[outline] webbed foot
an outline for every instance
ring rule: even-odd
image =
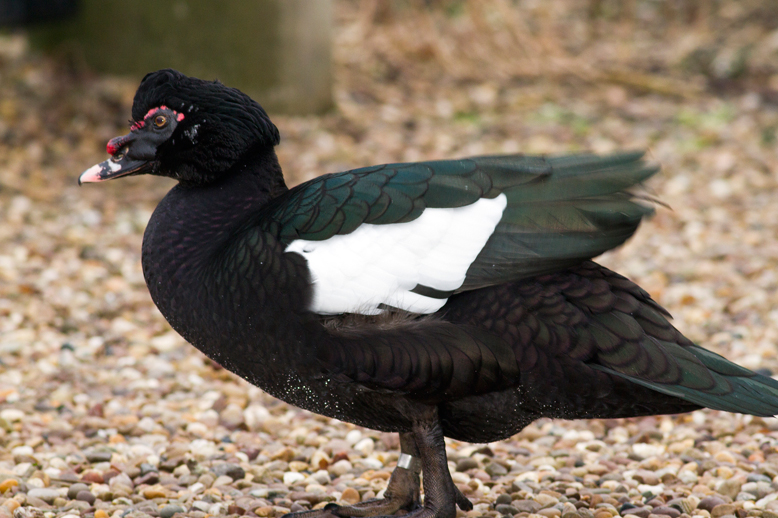
[[[321,509],[287,514],[282,518],[333,518],[390,517],[400,510],[408,511],[402,518],[454,518],[456,514],[456,507],[466,511],[473,510],[473,505],[453,483],[448,468],[443,435],[435,407],[425,407],[414,422],[413,432],[400,433],[401,455],[382,499],[375,499],[348,506],[329,504]],[[424,506],[421,506],[420,491],[420,474],[424,471],[424,487],[425,495]]]

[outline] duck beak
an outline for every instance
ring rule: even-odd
[[[107,146],[107,151],[113,156],[107,160],[91,167],[82,173],[78,180],[79,184],[104,181],[125,176],[148,173],[153,170],[156,148],[152,143],[133,132],[127,135],[112,139]]]

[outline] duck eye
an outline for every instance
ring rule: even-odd
[[[154,120],[154,124],[159,128],[160,128],[164,127],[167,123],[167,119],[166,117],[162,115],[157,115]]]

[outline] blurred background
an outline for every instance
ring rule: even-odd
[[[337,0],[303,2],[219,2],[219,12],[209,11],[205,2],[82,1],[59,20],[40,19],[14,1],[0,1],[0,131],[0,402],[24,409],[68,407],[78,416],[114,398],[119,392],[104,388],[120,382],[133,389],[122,404],[160,424],[165,395],[180,389],[197,395],[236,381],[209,368],[165,323],[150,301],[140,270],[140,243],[148,216],[173,182],[145,176],[78,188],[75,180],[84,169],[106,158],[105,142],[127,132],[133,94],[145,72],[164,66],[242,87],[267,107],[283,138],[277,151],[290,185],[326,173],[378,163],[459,157],[476,154],[606,152],[638,148],[662,165],[662,172],[646,186],[650,194],[665,203],[626,246],[601,261],[638,282],[675,316],[675,324],[693,340],[747,366],[778,372],[778,4],[773,0]],[[249,402],[234,390],[224,397],[241,411]],[[167,414],[165,427],[185,417]]]

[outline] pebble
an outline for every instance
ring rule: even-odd
[[[531,500],[513,500],[512,505],[520,512],[535,513],[541,509],[541,505],[535,501]]]
[[[512,505],[508,504],[499,504],[495,506],[496,511],[502,515],[514,515],[521,512],[518,508]]]
[[[233,482],[233,478],[229,476],[225,475],[221,475],[214,480],[212,485],[216,487],[229,485]]]
[[[176,504],[169,504],[164,506],[159,510],[159,514],[160,518],[171,518],[177,513],[185,513],[186,509],[180,505]]]
[[[105,481],[102,474],[96,471],[92,470],[87,470],[82,473],[81,478],[84,482],[95,483],[102,483]]]
[[[734,504],[724,503],[726,504],[721,504],[714,507],[710,512],[712,518],[718,518],[725,515],[733,515],[737,508]]]
[[[108,451],[90,451],[85,453],[86,459],[91,463],[110,462],[113,454]]]
[[[109,518],[108,514],[105,510],[101,509],[97,509],[94,514],[94,518]]]
[[[734,477],[727,480],[724,480],[716,489],[718,493],[729,498],[734,499],[740,491],[744,481]]]
[[[85,484],[81,483],[74,483],[68,488],[67,492],[67,496],[70,500],[75,499],[79,492],[84,491],[88,491],[90,487]]]
[[[662,506],[652,508],[651,514],[668,516],[671,518],[678,518],[681,514],[680,510],[670,507]]]
[[[10,489],[19,486],[19,482],[16,479],[10,478],[0,482],[0,493],[4,493]]]
[[[298,472],[287,472],[283,474],[283,481],[285,485],[290,486],[294,485],[305,480],[306,476]]]
[[[77,500],[86,502],[92,504],[95,502],[96,498],[89,490],[83,490],[78,492],[75,498]]]
[[[228,476],[234,480],[239,480],[245,478],[245,470],[240,466],[236,464],[230,463],[219,463],[214,465],[209,469],[218,476]]]
[[[344,489],[341,495],[341,500],[346,503],[352,505],[358,503],[360,500],[360,496],[357,490],[353,488],[349,487]]]
[[[341,476],[351,471],[353,467],[350,461],[342,459],[329,466],[328,471],[334,475]]]
[[[167,491],[163,486],[156,485],[143,489],[143,494],[145,498],[150,499],[159,498],[163,498],[167,496]]]
[[[24,416],[24,412],[18,409],[11,408],[7,408],[0,411],[0,418],[8,422],[17,422],[22,420]]]
[[[36,498],[42,500],[48,504],[52,504],[54,500],[60,496],[60,491],[56,489],[46,488],[35,488],[28,491],[27,494],[28,498]]]
[[[467,457],[469,458],[463,458],[458,460],[456,464],[456,471],[463,472],[480,467],[478,463],[475,459]]]
[[[540,508],[545,508],[550,507],[559,503],[559,498],[546,494],[541,493],[535,496],[535,501],[542,507]]]
[[[484,469],[489,476],[495,478],[505,475],[509,472],[505,467],[500,464],[496,462],[490,462]]]
[[[709,496],[702,499],[697,506],[698,509],[702,509],[711,512],[716,507],[720,505],[725,504],[724,500],[718,497],[714,496]]]
[[[9,499],[5,501],[2,505],[12,512],[13,512],[22,505],[21,504],[21,503],[16,500],[12,499]]]

